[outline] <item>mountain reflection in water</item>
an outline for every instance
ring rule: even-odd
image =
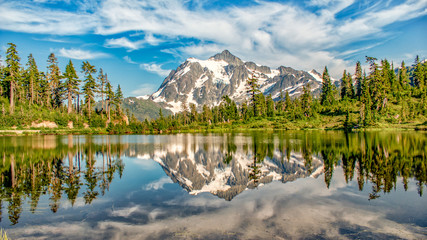
[[[0,137],[0,149],[3,154],[0,162],[1,182],[1,214],[4,218],[6,208],[10,224],[17,224],[24,210],[23,205],[27,200],[30,213],[37,213],[38,202],[45,196],[48,198],[50,211],[57,212],[61,206],[60,198],[67,198],[72,207],[78,196],[83,196],[85,206],[104,196],[112,182],[119,180],[125,172],[125,163],[122,158],[152,159],[158,163],[169,177],[192,195],[207,192],[229,201],[247,189],[252,189],[276,180],[284,183],[307,177],[324,177],[325,188],[329,188],[336,167],[341,168],[346,182],[356,181],[361,192],[368,183],[372,189],[366,199],[375,199],[393,190],[401,183],[406,191],[410,181],[416,181],[418,194],[422,196],[424,187],[427,182],[426,157],[427,147],[426,134],[409,132],[387,133],[374,132],[346,134],[342,132],[304,131],[273,133],[260,132],[215,134],[189,134],[145,136],[30,136]]]

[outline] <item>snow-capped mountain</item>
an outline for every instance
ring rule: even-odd
[[[271,69],[270,67],[258,65],[252,62],[244,62],[226,50],[221,53],[215,55],[207,60],[201,60],[193,58],[189,58],[175,70],[172,71],[155,93],[150,96],[152,100],[159,103],[165,103],[167,108],[175,113],[181,111],[184,103],[187,107],[193,102],[200,110],[203,105],[214,106],[220,103],[223,96],[227,95],[232,99],[239,103],[247,99],[247,79],[250,77],[257,77],[261,91],[266,95],[271,95],[276,101],[280,96],[281,92],[289,91],[290,96],[297,96],[301,94],[303,85],[310,84],[311,91],[315,94],[319,92],[323,76],[314,70],[308,72],[294,69],[282,66],[276,69]]]

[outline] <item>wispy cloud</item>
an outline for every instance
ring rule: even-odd
[[[39,41],[55,42],[56,43],[69,43],[70,41],[62,39],[50,37],[45,37],[47,38],[33,38],[34,40]]]
[[[43,5],[31,3],[30,1],[24,1],[20,2],[16,1],[2,1],[0,4],[0,22],[2,22],[0,29],[20,32],[49,34],[62,35],[74,35],[85,34],[91,31],[99,25],[99,17],[95,14],[84,12],[71,12],[54,8],[47,8]]]
[[[59,51],[59,55],[63,57],[74,59],[83,60],[87,59],[87,60],[100,58],[104,58],[109,57],[109,55],[105,53],[99,52],[94,52],[78,49],[69,49],[61,48]]]
[[[170,70],[162,69],[162,66],[154,63],[150,64],[140,64],[140,68],[145,70],[149,72],[151,72],[163,77],[167,76],[170,72]]]
[[[138,64],[132,60],[129,56],[124,56],[123,58],[127,63],[134,64]]]

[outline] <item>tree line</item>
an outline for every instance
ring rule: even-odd
[[[120,106],[123,99],[123,94],[119,84],[115,92],[107,75],[101,67],[98,71],[89,61],[83,61],[80,72],[84,74],[84,79],[79,79],[76,69],[70,59],[63,72],[59,69],[57,57],[52,53],[48,56],[46,72],[40,71],[32,54],[29,54],[25,67],[22,66],[20,57],[18,53],[16,45],[12,43],[8,43],[8,48],[6,52],[5,62],[0,65],[0,90],[1,112],[4,121],[0,122],[0,126],[6,126],[20,124],[15,119],[26,116],[33,111],[36,115],[42,109],[47,109],[63,116],[67,116],[63,113],[78,115],[84,117],[79,121],[85,121],[91,123],[98,118],[105,119],[107,123],[112,121],[111,112],[114,112],[113,118],[120,118],[123,114]],[[96,96],[101,98],[101,109],[98,110],[94,108]]]
[[[308,122],[342,116],[341,127],[345,129],[374,126],[382,122],[395,124],[399,124],[414,121],[425,121],[427,114],[427,89],[426,85],[427,73],[427,61],[421,61],[417,55],[414,65],[408,68],[403,60],[396,73],[394,66],[386,59],[379,61],[372,57],[365,57],[369,67],[369,73],[363,72],[360,60],[356,63],[354,75],[344,71],[338,88],[332,81],[326,66],[322,75],[321,92],[319,96],[312,95],[310,85],[304,85],[300,97],[291,97],[288,91],[282,92],[278,100],[274,101],[271,95],[266,96],[261,92],[257,77],[252,77],[247,80],[248,87],[247,91],[248,100],[238,104],[227,96],[223,96],[221,103],[217,106],[210,107],[204,105],[201,112],[197,111],[197,106],[192,103],[188,106],[184,102],[182,106],[183,111],[177,114],[165,118],[161,112],[158,119],[150,122],[146,121],[144,127],[148,130],[170,130],[179,129],[188,126],[211,126],[220,124],[244,124],[265,119],[269,119],[278,122],[291,122],[304,121]]]

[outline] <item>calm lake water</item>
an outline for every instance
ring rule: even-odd
[[[427,180],[427,134],[418,132],[384,132],[350,133],[327,131],[287,131],[272,133],[262,132],[210,134],[92,136],[26,136],[0,137],[1,207],[1,225],[11,239],[276,239],[427,239],[427,199],[425,191]]]

